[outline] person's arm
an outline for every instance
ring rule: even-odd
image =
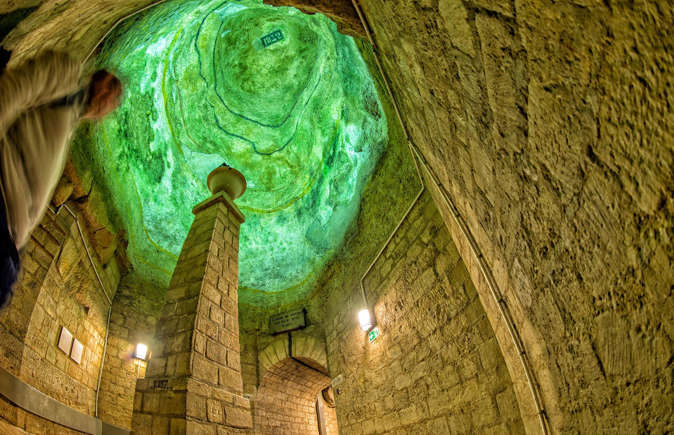
[[[63,53],[46,52],[18,67],[6,70],[0,78],[0,134],[6,131],[14,122],[20,114],[30,108],[37,107],[77,91],[79,85],[81,73],[81,64]]]

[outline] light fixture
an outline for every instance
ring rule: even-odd
[[[142,360],[146,360],[147,356],[148,349],[147,345],[146,345],[142,343],[138,343],[136,346],[134,354],[134,358],[136,358]]]
[[[363,331],[368,331],[372,328],[373,324],[370,313],[368,309],[363,309],[359,311],[358,315],[358,319],[361,327]]]

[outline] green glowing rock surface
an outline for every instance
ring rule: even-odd
[[[371,77],[352,39],[338,33],[334,24],[322,15],[307,15],[291,8],[275,8],[256,1],[169,1],[114,32],[99,57],[99,64],[116,72],[125,84],[123,105],[96,128],[89,148],[129,237],[128,253],[133,266],[145,276],[167,283],[193,218],[191,207],[209,196],[205,181],[209,172],[224,161],[243,172],[249,189],[237,202],[246,217],[240,236],[240,274],[241,298],[262,292],[305,292],[340,245],[357,212],[361,193],[387,142],[387,124]]]

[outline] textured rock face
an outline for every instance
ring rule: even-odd
[[[65,3],[57,0],[15,0],[1,6],[0,13],[6,13],[19,8],[39,6],[37,10],[18,25],[2,42],[3,47],[14,51],[10,65],[19,63],[46,49],[65,51],[75,58],[84,60],[88,58],[101,40],[117,21],[153,3],[151,0],[123,0],[112,5],[101,2],[85,0],[69,0]],[[64,32],[64,28],[74,30],[73,23],[77,23],[77,31]]]
[[[255,430],[257,434],[307,434],[316,432],[318,426],[316,408],[317,395],[330,384],[330,380],[327,376],[292,359],[286,359],[271,367],[266,371],[261,381],[257,396],[255,411]]]
[[[512,384],[497,342],[466,268],[430,196],[427,192],[422,197],[365,280],[368,299],[372,305],[382,335],[371,344],[357,323],[356,314],[363,304],[359,286],[350,286],[346,301],[337,291],[327,291],[326,328],[329,367],[333,377],[341,376],[343,382],[335,385],[339,427],[342,434],[381,433],[521,433],[524,429]],[[340,286],[350,280],[350,273],[337,272],[332,277],[330,286]]]
[[[139,278],[135,273],[123,277],[116,294],[110,320],[110,328],[99,397],[99,415],[102,420],[124,428],[131,428],[135,388],[137,377],[143,377],[148,363],[134,360],[133,355],[137,343],[147,344],[150,350],[158,348],[158,343],[153,342],[153,334],[163,304],[165,289],[159,288],[151,283]]]
[[[25,9],[37,6],[41,3],[42,0],[9,0],[0,5],[0,14],[4,14],[9,13],[15,11],[19,9]]]
[[[476,2],[454,0],[421,2],[362,0],[362,6],[373,29],[383,61],[413,139],[466,218],[513,311],[535,365],[553,427],[559,430],[613,429],[627,432],[668,430],[672,422],[659,417],[668,414],[672,401],[654,399],[672,397],[670,361],[672,354],[672,275],[673,151],[671,99],[672,53],[672,4],[665,1],[631,7],[624,3],[524,1]]]
[[[308,14],[320,13],[335,21],[340,32],[346,35],[357,37],[365,37],[365,31],[355,9],[350,1],[316,0],[264,0],[264,4],[269,4],[275,6],[292,6]]]

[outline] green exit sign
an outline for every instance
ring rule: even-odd
[[[278,29],[268,34],[263,36],[261,39],[262,44],[264,48],[268,47],[271,45],[284,39],[284,35],[280,29]]]
[[[378,327],[374,327],[373,329],[369,331],[368,335],[368,339],[370,343],[371,343],[377,339],[378,336],[379,338],[380,333]]]

